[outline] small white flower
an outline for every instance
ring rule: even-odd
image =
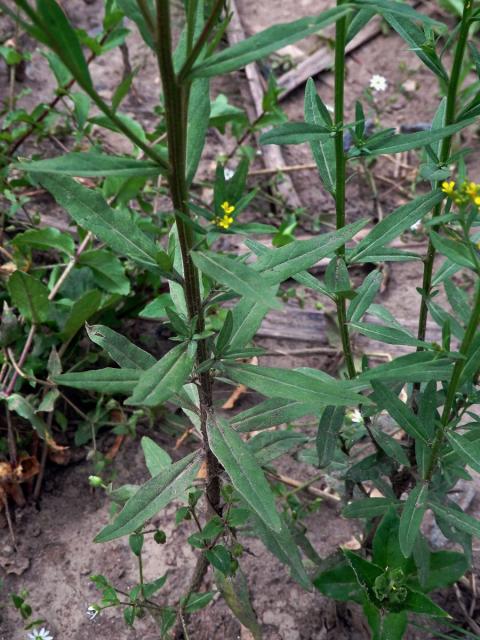
[[[92,605],[93,606],[89,606],[86,612],[87,618],[91,621],[93,621],[99,613],[100,612],[98,608],[96,606]]]
[[[410,228],[411,231],[417,231],[421,228],[422,224],[421,220],[418,220],[418,221],[411,225]]]
[[[27,635],[28,640],[54,640],[50,633],[46,628],[42,627],[43,628],[39,629],[34,628],[30,634],[29,632],[28,637]]]
[[[373,91],[377,91],[382,92],[386,90],[388,86],[387,79],[383,76],[377,74],[373,74],[370,80],[370,87]]]
[[[362,424],[363,422],[363,418],[361,412],[357,409],[353,409],[349,415],[350,418],[352,423]]]
[[[224,169],[224,174],[225,180],[229,181],[234,176],[235,172],[232,170],[226,167]]]

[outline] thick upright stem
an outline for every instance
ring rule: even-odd
[[[432,452],[428,469],[426,475],[426,480],[430,481],[437,464],[442,446],[446,436],[456,396],[464,368],[466,359],[480,323],[480,280],[478,280],[476,290],[472,312],[459,351],[460,355],[464,357],[456,361],[448,387],[447,393],[441,419],[441,423],[436,433],[432,448]]]
[[[335,99],[334,112],[336,132],[335,136],[336,180],[335,200],[336,206],[336,226],[337,230],[345,226],[345,211],[346,159],[344,148],[344,95],[345,73],[345,52],[347,28],[347,18],[343,17],[336,22],[335,53]],[[344,356],[350,378],[355,377],[356,373],[350,337],[346,317],[346,301],[342,296],[337,302],[337,314]],[[345,254],[345,246],[338,248],[337,255],[343,257]],[[337,5],[341,5],[343,0],[337,0]]]
[[[461,75],[461,69],[468,37],[473,0],[464,0],[464,7],[458,40],[455,51],[451,74],[448,87],[445,117],[445,126],[455,123],[456,101]],[[428,301],[431,293],[433,268],[436,252],[431,240],[428,246],[424,269],[422,288],[422,298],[419,316],[418,337],[421,341],[425,341],[428,312]],[[439,159],[442,164],[446,163],[450,155],[452,140],[452,135],[443,139],[440,149]],[[434,208],[432,213],[434,218],[440,216],[442,211],[442,202]],[[422,346],[417,349],[422,351]]]
[[[184,291],[190,319],[196,318],[196,327],[198,332],[204,331],[204,316],[202,308],[199,281],[199,274],[191,258],[190,254],[194,241],[192,230],[184,221],[184,216],[189,216],[188,199],[188,189],[186,179],[186,137],[189,90],[188,85],[180,82],[175,74],[173,63],[169,0],[157,0],[156,49],[163,89],[167,135],[170,163],[170,171],[168,175],[169,186],[174,209],[184,272]],[[219,464],[209,447],[206,428],[208,413],[213,405],[210,374],[206,372],[200,375],[200,407],[202,432],[207,461],[207,498],[212,512],[219,512],[220,496]],[[209,357],[205,341],[201,340],[198,345],[198,363],[201,364]],[[182,218],[177,212],[183,213]]]

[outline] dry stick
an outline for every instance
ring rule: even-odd
[[[301,482],[288,476],[268,471],[269,475],[285,484],[285,485],[293,487],[299,490],[304,490],[313,495],[321,498],[333,505],[337,505],[341,502],[341,498],[338,496],[316,488],[309,485],[308,481],[306,482]]]
[[[254,105],[255,116],[251,120],[258,119],[263,113],[263,102],[264,92],[261,75],[255,62],[245,66],[245,72]],[[281,182],[277,184],[275,188],[285,203],[292,211],[301,208],[302,204],[290,177],[286,174]],[[245,40],[246,36],[236,4],[235,0],[230,0],[229,5],[231,16],[231,20],[228,29],[227,34],[230,45],[236,44]],[[262,155],[266,168],[276,173],[276,168],[285,164],[280,147],[275,145],[268,145],[263,148]]]

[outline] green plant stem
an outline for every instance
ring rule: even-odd
[[[222,10],[225,0],[216,0],[209,17],[201,33],[188,56],[178,75],[178,79],[180,83],[184,82],[195,63],[214,28]],[[192,17],[193,24],[195,21],[195,14]],[[194,10],[196,8],[196,3],[193,3]]]
[[[345,52],[347,28],[347,17],[341,17],[336,24],[335,51],[335,97],[334,114],[336,131],[335,136],[336,178],[335,203],[336,207],[336,225],[337,231],[345,226],[346,174],[346,158],[344,150],[344,96],[345,74]],[[346,299],[342,296],[336,302],[339,327],[343,351],[349,377],[354,378],[356,373],[351,343],[346,316]],[[337,256],[344,257],[345,253],[345,245],[337,250]],[[341,5],[344,0],[337,0],[337,6]]]
[[[432,447],[432,451],[429,465],[426,474],[426,480],[430,481],[437,464],[440,454],[442,445],[447,434],[452,411],[454,407],[456,394],[460,383],[466,359],[480,323],[480,280],[477,281],[475,297],[472,311],[459,351],[460,355],[464,357],[456,361],[448,387],[447,393],[441,419],[441,423],[436,433]]]
[[[193,231],[184,220],[190,217],[188,202],[188,191],[186,179],[186,134],[188,103],[188,88],[176,78],[173,63],[169,0],[157,0],[156,50],[164,94],[166,126],[171,170],[167,176],[174,209],[184,272],[184,289],[188,311],[191,320],[196,319],[196,332],[201,333],[204,329],[204,313],[202,308],[198,272],[191,259],[190,252],[194,243]],[[219,464],[209,447],[206,428],[208,413],[213,406],[212,389],[209,371],[200,374],[200,403],[201,427],[206,455],[207,475],[206,494],[210,510],[216,514],[220,509],[220,491]],[[202,339],[198,344],[197,358],[199,366],[209,357],[206,342]]]
[[[455,120],[457,95],[461,77],[461,72],[469,31],[473,0],[464,0],[464,7],[460,29],[454,56],[451,74],[448,87],[444,127],[453,124]],[[436,252],[431,239],[428,246],[423,275],[421,308],[420,306],[418,333],[418,340],[425,341],[428,312],[428,301],[431,293],[433,269]],[[439,159],[441,164],[446,164],[450,155],[453,135],[443,139],[440,149]],[[442,203],[438,203],[432,213],[434,219],[442,214]],[[420,352],[424,347],[417,347]]]

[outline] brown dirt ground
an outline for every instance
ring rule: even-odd
[[[92,543],[93,534],[108,520],[109,505],[100,493],[89,490],[87,479],[92,467],[83,459],[67,468],[52,466],[48,469],[43,497],[38,508],[31,506],[15,513],[19,552],[14,554],[6,528],[0,531],[0,564],[7,568],[4,594],[27,589],[35,613],[47,619],[55,640],[133,639],[152,640],[158,637],[149,618],[139,623],[134,630],[127,629],[118,613],[104,612],[95,622],[88,622],[84,611],[98,596],[88,577],[91,573],[101,573],[124,588],[134,584],[136,572],[125,540],[99,546]],[[289,577],[287,571],[253,539],[243,566],[248,576],[254,605],[268,640],[363,640],[369,636],[359,611],[336,605],[317,593],[304,593]],[[435,82],[401,41],[392,33],[378,37],[351,55],[348,63],[347,110],[351,113],[354,100],[363,93],[373,72],[387,77],[390,90],[378,100],[382,124],[393,125],[430,121],[438,98]],[[146,579],[152,579],[169,570],[168,593],[175,596],[185,589],[194,557],[190,547],[183,545],[187,528],[172,529],[173,505],[154,520],[170,535],[167,546],[147,545]],[[153,108],[157,103],[159,80],[154,63],[134,31],[128,41],[132,66],[141,68],[135,81],[136,95],[125,103],[126,110],[147,125],[153,123]],[[238,2],[247,32],[252,33],[272,23],[321,11],[329,2],[308,0],[287,0],[274,4],[243,0]],[[380,300],[400,319],[410,317],[420,303],[416,288],[420,284],[421,262],[391,265],[388,284]],[[356,529],[332,508],[325,505],[309,519],[310,541],[323,557],[352,539]],[[192,640],[233,640],[240,637],[240,628],[223,603],[218,600],[195,618],[190,630]],[[333,204],[310,170],[293,174],[294,183],[306,210],[301,222],[302,232],[310,232],[317,216],[332,213]],[[116,483],[141,482],[147,478],[138,442],[127,442],[115,460]],[[33,93],[23,99],[26,105],[49,99],[55,86],[40,55],[35,52],[27,70],[27,84]],[[121,79],[122,65],[118,49],[92,65],[93,77],[107,98]],[[348,219],[376,215],[369,190],[360,175],[354,175],[348,186]],[[406,200],[406,192],[379,177],[393,180],[393,166],[384,160],[375,166],[380,202],[385,213]],[[86,4],[78,0],[64,0],[63,5],[77,25],[91,32],[97,30],[103,9],[101,0]],[[241,106],[250,98],[242,73],[214,82],[213,93],[225,92],[231,101]],[[13,609],[7,605],[0,610],[0,640],[22,640],[26,635]],[[330,366],[327,358],[307,355],[273,360],[277,366]],[[215,157],[222,147],[218,136],[210,132],[202,172],[210,175]],[[291,119],[302,119],[303,92],[300,88],[285,101],[284,108]],[[311,163],[309,149],[303,146],[286,148],[284,155],[286,164]],[[327,72],[315,80],[319,91],[327,104],[332,100],[332,77]],[[305,478],[312,469],[297,465],[287,456],[281,461],[281,470]],[[165,433],[161,423],[156,425],[154,436],[168,451],[173,449],[174,437]],[[112,152],[126,151],[124,144],[116,135],[101,133]],[[479,145],[469,160],[473,178],[480,179]],[[459,614],[451,592],[441,595],[441,602],[454,615]],[[261,207],[250,212],[252,219],[264,220],[275,215]],[[274,344],[275,348],[299,349],[316,345],[286,342]],[[25,155],[45,151],[32,140],[20,151]],[[299,45],[300,51],[314,51],[319,42],[314,37]],[[401,90],[402,83],[413,78],[418,90],[408,94]],[[250,392],[241,401],[240,408],[246,408],[255,398]],[[6,72],[0,67],[0,85],[7,86]],[[400,187],[409,192],[409,177],[402,179]],[[412,629],[407,637],[412,640],[420,636]],[[219,404],[228,392],[225,388],[218,395]],[[316,301],[308,298],[307,306]]]

